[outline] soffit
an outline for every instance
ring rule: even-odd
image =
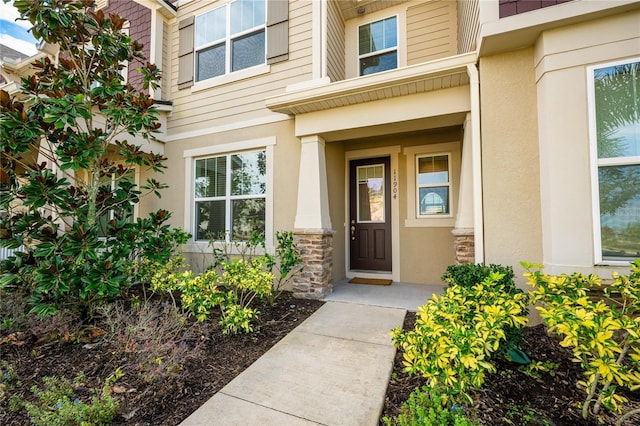
[[[370,13],[385,9],[408,1],[410,0],[337,0],[341,10],[344,19],[347,20]]]
[[[469,81],[467,70],[468,65],[475,66],[477,58],[475,53],[468,53],[442,59],[362,77],[339,81],[305,89],[301,89],[272,97],[266,99],[266,105],[271,111],[292,115],[303,114],[312,112],[381,100],[467,85]]]

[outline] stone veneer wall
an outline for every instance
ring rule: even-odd
[[[300,298],[319,299],[332,292],[333,288],[332,270],[333,260],[332,256],[333,252],[333,236],[334,232],[330,230],[296,230],[294,233],[294,238],[301,257],[302,257],[304,266],[301,272],[294,277],[293,288],[294,296]]]
[[[456,264],[471,264],[475,263],[475,251],[474,234],[473,230],[459,229],[454,229],[452,232],[454,236],[454,242],[455,258]]]

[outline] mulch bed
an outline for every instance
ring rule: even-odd
[[[19,388],[9,390],[32,402],[34,398],[29,390],[33,385],[42,386],[42,376],[64,376],[71,379],[81,372],[86,374],[86,388],[100,388],[106,377],[118,367],[122,367],[125,374],[117,383],[114,393],[120,404],[114,425],[177,425],[323,304],[319,301],[295,299],[285,292],[273,307],[261,307],[261,313],[254,332],[246,335],[223,336],[218,327],[212,326],[203,340],[201,350],[189,356],[180,371],[168,376],[145,379],[126,358],[115,358],[109,344],[101,344],[99,336],[92,344],[50,342],[44,343],[35,336],[22,335],[22,340],[0,335],[0,371],[11,365],[20,381]],[[598,419],[583,420],[580,415],[580,405],[586,395],[575,383],[583,377],[578,365],[572,362],[569,350],[558,345],[558,340],[547,335],[545,327],[541,325],[525,329],[522,348],[533,360],[558,363],[555,375],[544,374],[539,378],[530,377],[519,370],[517,365],[503,360],[496,360],[497,373],[488,375],[484,386],[473,394],[474,406],[466,408],[486,425],[539,425],[564,426],[613,425],[614,417],[605,415]],[[426,383],[420,376],[409,376],[402,371],[402,352],[397,352],[393,374],[387,390],[383,416],[396,416],[411,392]],[[30,421],[24,409],[16,412],[9,409],[9,392],[2,397],[2,380],[0,376],[0,426],[29,425]],[[410,313],[405,318],[404,329],[414,328],[415,314]],[[625,394],[635,406],[640,406],[640,395],[636,392]],[[640,417],[629,421],[627,425],[640,424]]]
[[[605,414],[598,419],[592,416],[586,421],[581,416],[581,405],[586,396],[585,391],[577,386],[577,381],[586,380],[578,364],[571,361],[571,351],[558,345],[558,339],[548,336],[544,324],[524,329],[524,340],[520,347],[533,361],[552,362],[558,365],[553,376],[543,373],[540,378],[531,377],[520,370],[516,364],[503,360],[495,360],[497,373],[487,375],[484,386],[473,394],[474,406],[466,408],[485,425],[498,426],[504,425],[531,426],[535,425],[570,426],[615,425],[615,416]],[[413,390],[426,384],[426,380],[418,376],[410,376],[402,371],[402,354],[399,350],[395,359],[393,374],[388,388],[382,416],[394,416],[400,413],[400,408]],[[640,407],[640,392],[619,392],[630,399],[630,407]],[[404,328],[408,330],[413,328],[415,323],[415,313],[408,313],[405,319]],[[640,415],[629,420],[625,425],[640,425]]]
[[[177,425],[322,305],[320,301],[295,299],[288,293],[282,293],[274,306],[260,307],[261,313],[253,333],[233,336],[222,335],[218,327],[211,327],[200,351],[185,362],[182,369],[175,374],[149,381],[128,366],[126,359],[114,359],[109,346],[98,341],[89,345],[53,342],[37,345],[35,335],[22,340],[0,342],[0,370],[11,364],[21,383],[18,391],[25,400],[34,400],[29,389],[34,385],[42,387],[41,377],[63,375],[71,380],[80,372],[86,374],[86,387],[100,388],[105,379],[118,367],[122,367],[126,375],[117,381],[117,392],[113,393],[121,403],[114,424],[119,425]],[[25,410],[15,412],[9,409],[8,394],[0,398],[0,425],[6,426],[31,424]]]

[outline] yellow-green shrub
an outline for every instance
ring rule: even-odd
[[[575,362],[579,362],[585,373],[586,381],[580,382],[587,392],[587,396],[583,404],[582,415],[586,419],[592,405],[592,412],[597,415],[603,407],[620,414],[627,399],[616,393],[617,385],[633,390],[640,389],[640,259],[631,264],[631,274],[626,277],[613,273],[613,284],[604,287],[604,298],[598,301],[589,296],[589,290],[602,288],[601,278],[596,275],[585,275],[577,273],[570,275],[563,274],[559,276],[544,274],[540,271],[541,266],[526,263],[522,264],[528,271],[525,275],[534,289],[532,293],[533,300],[542,303],[537,308],[548,327],[549,331],[560,334],[563,338],[559,345],[572,348]]]
[[[207,320],[215,307],[220,308],[221,316],[219,323],[224,334],[243,332],[247,333],[253,330],[251,323],[259,314],[258,310],[250,306],[256,297],[263,300],[269,297],[273,290],[273,275],[265,269],[265,258],[258,258],[251,261],[242,260],[228,261],[222,263],[222,276],[212,269],[200,275],[194,275],[192,271],[179,272],[178,269],[184,264],[179,261],[169,262],[165,265],[156,264],[152,267],[145,265],[146,269],[153,270],[150,280],[152,291],[167,292],[173,298],[172,292],[179,291],[182,309],[188,312],[202,322]]]
[[[412,374],[420,374],[429,379],[429,387],[440,387],[447,394],[443,399],[446,404],[450,396],[454,401],[464,396],[469,401],[468,391],[473,387],[480,387],[484,381],[485,372],[493,372],[496,368],[490,363],[490,358],[505,337],[505,327],[523,327],[527,321],[526,313],[527,297],[524,293],[510,294],[501,287],[496,285],[505,275],[498,273],[491,273],[484,281],[472,286],[449,286],[441,297],[435,296],[424,305],[418,309],[415,328],[409,331],[397,329],[392,332],[394,343],[404,351],[404,360],[405,370]]]

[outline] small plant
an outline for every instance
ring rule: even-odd
[[[540,379],[544,373],[554,377],[559,364],[553,362],[547,361],[533,361],[527,365],[518,366],[518,370],[530,377]]]
[[[518,425],[532,425],[549,426],[550,424],[548,420],[541,417],[539,413],[528,405],[524,407],[514,404],[508,404],[508,410],[504,416],[504,420],[507,424]]]
[[[272,297],[270,297],[270,302],[273,303],[275,299],[285,285],[291,281],[295,275],[301,271],[303,267],[303,262],[300,256],[295,243],[293,233],[284,231],[280,231],[276,233],[276,238],[278,243],[274,255],[266,253],[265,255],[267,268],[274,276],[274,281]]]
[[[0,406],[2,406],[6,400],[11,410],[15,411],[19,410],[22,405],[22,398],[17,394],[18,389],[22,386],[22,382],[14,366],[5,361],[0,362]]]
[[[117,412],[118,402],[112,398],[110,388],[114,378],[107,379],[103,388],[95,393],[90,402],[84,402],[74,394],[74,384],[64,377],[48,377],[43,377],[44,389],[33,386],[32,391],[37,398],[35,402],[25,404],[27,411],[32,422],[38,426],[72,426],[107,425],[111,423]],[[77,376],[74,381],[76,384],[82,381],[82,376]]]
[[[523,293],[513,294],[505,291],[498,283],[505,277],[502,273],[492,273],[483,281],[473,286],[449,286],[441,297],[435,296],[418,309],[415,328],[409,331],[395,329],[392,333],[394,344],[404,351],[404,359],[405,371],[411,374],[420,374],[428,379],[430,388],[439,387],[444,393],[445,402],[472,402],[468,392],[471,388],[477,388],[482,385],[486,372],[495,372],[495,367],[491,364],[490,359],[505,338],[505,328],[510,327],[522,328],[527,322],[526,310],[527,298]]]
[[[436,388],[423,387],[413,391],[406,402],[403,404],[401,414],[393,418],[385,417],[382,420],[386,426],[471,426],[480,424],[477,421],[469,419],[466,415],[465,408],[454,405],[447,405],[441,391]]]
[[[601,288],[602,284],[600,277],[593,275],[574,274],[557,276],[544,274],[540,271],[541,265],[523,263],[529,283],[534,289],[532,293],[534,300],[542,304],[538,309],[550,332],[557,333],[563,337],[560,346],[572,348],[575,362],[579,362],[587,379],[580,383],[586,390],[587,395],[582,407],[582,416],[587,420],[590,410],[595,415],[599,414],[603,407],[620,414],[627,399],[616,392],[618,387],[625,387],[632,391],[640,389],[640,294],[640,260],[635,260],[631,265],[631,273],[627,276],[613,274],[613,283],[605,287],[603,300],[594,300],[588,295],[589,290]],[[619,417],[617,424],[621,424],[626,418],[640,411],[636,408]],[[618,297],[612,297],[615,292]]]

